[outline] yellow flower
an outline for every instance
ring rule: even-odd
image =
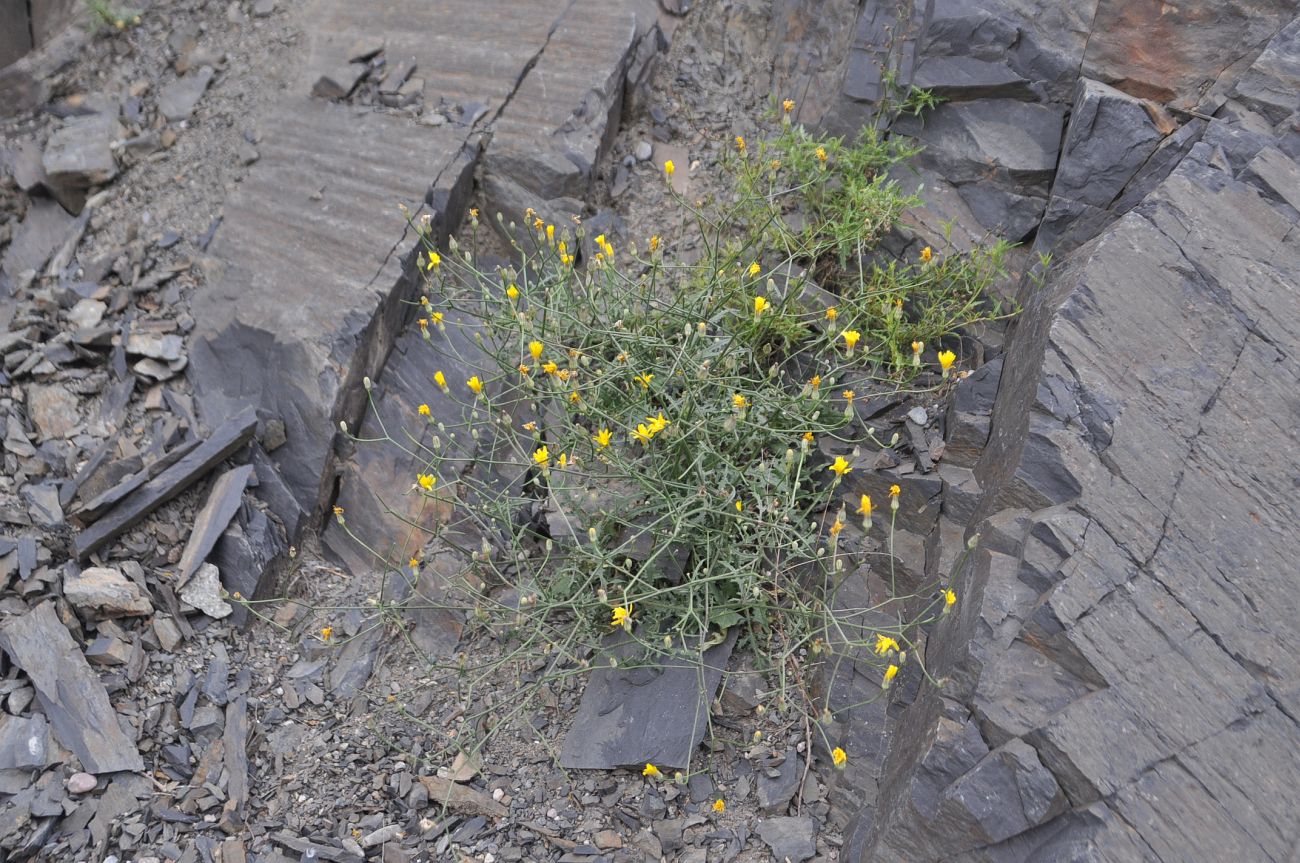
[[[835,321],[838,316],[838,312],[837,308],[832,306],[827,308],[825,312],[825,318],[829,321]]]
[[[824,148],[820,146],[816,148],[815,154],[818,160],[824,164],[828,158],[827,152]]]
[[[522,429],[532,432],[536,431],[538,427],[536,421],[530,421],[523,424]]]
[[[847,761],[847,756],[844,750],[837,746],[832,752],[832,758],[833,762],[836,767],[843,767]]]
[[[417,476],[417,481],[420,487],[426,491],[430,491],[433,489],[437,479],[433,475],[427,474],[421,474]]]
[[[531,341],[529,344],[529,351],[534,361],[538,361],[540,358],[544,350],[544,346],[542,342],[538,341]]]
[[[436,252],[429,252],[428,257],[428,261],[426,266],[426,270],[431,270],[439,267],[441,262],[441,256]]]
[[[320,631],[321,640],[327,642],[331,639],[333,633],[333,629],[331,626],[325,626]]]
[[[924,346],[924,342],[920,341],[913,341],[911,345],[913,353],[918,355],[923,352]]]
[[[956,356],[952,351],[946,350],[938,353],[938,359],[942,369],[943,377],[947,377],[950,369],[955,361]]]
[[[814,391],[819,389],[821,381],[821,376],[816,374],[812,376],[809,382],[810,386]]]
[[[802,440],[810,444],[815,441],[815,435],[810,431],[803,433]]]
[[[953,590],[949,589],[945,591],[944,599],[945,601],[945,607],[949,608],[955,604],[957,600],[957,595]]]
[[[536,464],[544,468],[548,466],[549,462],[549,452],[547,446],[543,445],[533,452],[533,459]]]
[[[593,437],[593,441],[602,449],[607,447],[610,445],[612,438],[612,432],[607,428],[603,428]]]
[[[521,375],[525,376],[529,375],[531,370],[527,364],[520,363],[517,368]]]
[[[422,404],[418,407],[417,411],[419,415],[427,417],[431,415],[431,410],[427,404]]]
[[[332,511],[336,518],[342,518],[344,514],[345,510],[342,506],[335,505],[332,509]]]
[[[543,372],[550,375],[555,375],[558,370],[558,365],[552,361],[548,361],[541,366]]]
[[[844,397],[848,403],[852,404],[856,396],[855,391],[851,389],[847,389],[842,392],[843,399]]]
[[[555,228],[553,224],[547,224],[545,230],[548,242],[548,243],[553,244],[554,242]]]
[[[846,330],[841,333],[841,335],[849,352],[853,350],[860,339],[860,332],[853,330]]]
[[[832,525],[829,532],[832,537],[838,536],[838,534],[844,529],[844,522],[837,517],[835,521]]]
[[[837,474],[840,478],[846,473],[851,471],[851,465],[841,456],[837,456],[833,464],[827,468]]]
[[[737,512],[743,512],[744,505],[742,500],[738,500],[734,503]]]
[[[889,490],[889,494],[891,498],[897,498],[901,494],[901,490],[900,486],[896,484],[892,484]]]
[[[646,424],[642,423],[637,426],[636,430],[632,432],[632,436],[635,440],[643,445],[648,445],[655,433]]]
[[[666,177],[671,178],[675,172],[675,163],[671,160],[665,161],[663,169]]]
[[[646,763],[641,775],[652,778],[658,778],[662,776],[661,772],[654,764]]]
[[[883,682],[883,688],[888,688],[889,685],[898,673],[898,665],[890,664],[884,673]]]
[[[443,325],[444,313],[440,311],[431,313],[431,318],[434,324],[440,328]]]
[[[418,327],[422,330],[427,330],[429,323],[427,319],[422,318],[417,321]]]
[[[718,798],[714,803],[712,807],[714,812],[720,813],[724,813],[726,809],[725,801],[721,798]]]
[[[737,135],[735,138],[735,143],[740,154],[744,155],[746,151],[746,144],[745,139],[741,136]]]
[[[766,298],[762,296],[756,296],[753,301],[755,316],[759,315],[768,308],[770,304]]]
[[[796,104],[794,100],[786,99],[782,102],[782,106],[784,113],[789,114],[794,110]]]
[[[511,301],[517,300],[520,293],[516,285],[512,283],[507,287],[506,294]]]
[[[770,171],[775,172],[779,170],[781,166],[781,162],[777,159],[773,159],[770,163]]]
[[[877,634],[874,651],[877,655],[882,656],[888,655],[891,651],[896,652],[900,649],[897,641],[891,637],[883,634]]]
[[[435,372],[433,378],[436,385],[445,393],[448,389],[446,379],[444,373],[440,370]]]
[[[661,242],[660,236],[651,236],[649,240],[649,249],[651,253],[657,251]]]
[[[623,626],[625,628],[630,625],[630,621],[632,610],[632,605],[627,606],[615,606],[612,610],[611,626],[616,627]]]
[[[925,246],[920,253],[921,262],[928,263],[932,260],[933,254],[931,247]]]
[[[483,384],[478,376],[473,376],[466,382],[468,387],[476,394],[481,394],[483,390]]]
[[[644,373],[636,376],[636,380],[641,384],[644,390],[648,390],[651,382],[655,375],[651,373]]]
[[[748,407],[750,403],[748,399],[743,394],[735,394],[732,398],[733,407],[737,410],[742,411]]]
[[[559,457],[557,461],[558,466],[562,469],[568,466],[569,462],[568,458],[567,453],[562,453]]]
[[[576,405],[581,402],[581,397],[578,392],[579,391],[573,390],[569,396],[569,400],[571,404]]]
[[[751,278],[757,276],[761,271],[761,267],[759,263],[755,261],[750,265],[748,269],[748,273]]]
[[[468,211],[471,218],[477,220],[479,216],[479,212],[477,208],[472,208]]]
[[[872,504],[870,496],[863,493],[860,497],[860,504],[856,511],[866,517],[870,517],[872,513]]]
[[[543,230],[545,224],[544,220],[539,217],[534,219],[533,225],[535,230],[539,231]]]
[[[420,562],[418,557],[411,557],[408,562],[409,567],[413,570],[418,570]]]

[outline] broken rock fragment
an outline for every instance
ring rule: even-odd
[[[223,599],[219,572],[216,566],[206,563],[200,566],[180,593],[181,600],[215,619],[225,618],[231,614],[234,608]]]
[[[84,570],[78,575],[66,577],[64,583],[64,596],[78,611],[90,617],[146,616],[153,613],[152,604],[136,584],[129,580],[116,569],[104,567],[92,567]]]
[[[51,135],[44,152],[42,161],[44,169],[51,182],[68,187],[85,188],[106,183],[117,175],[118,169],[112,147],[114,143],[123,137],[123,129],[113,116],[96,114],[89,116],[71,118]]]

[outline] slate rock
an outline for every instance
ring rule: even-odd
[[[210,66],[203,66],[196,71],[192,71],[162,88],[158,97],[158,111],[170,122],[177,122],[189,118],[209,86],[215,74],[215,70]]]
[[[1296,17],[1279,31],[1234,85],[1234,96],[1249,108],[1265,117],[1270,123],[1279,124],[1300,110],[1300,17]]]
[[[763,814],[774,815],[781,814],[787,809],[797,790],[803,773],[802,761],[793,749],[787,751],[780,765],[762,767],[756,770],[758,802]]]
[[[0,644],[16,665],[27,674],[36,689],[37,699],[61,743],[75,754],[88,772],[99,774],[121,771],[143,771],[144,765],[137,748],[123,733],[103,685],[88,665],[74,641],[56,614],[52,603],[45,602],[26,614],[9,618],[0,628]]]
[[[183,356],[184,341],[181,336],[173,334],[161,335],[150,333],[133,333],[127,337],[126,348],[127,355],[143,356],[167,362],[178,360]]]
[[[690,653],[657,658],[639,667],[631,667],[640,660],[640,648],[626,634],[611,636],[595,661],[575,719],[564,740],[560,763],[567,768],[611,769],[617,767],[640,767],[649,762],[661,767],[686,768],[707,727],[707,710],[714,697],[738,631],[732,627],[725,640],[705,651],[698,662],[690,660]],[[609,656],[619,657],[620,668],[609,668]]]
[[[0,714],[0,770],[19,769],[42,769],[47,765],[48,745],[48,727],[44,714],[36,713],[26,718]]]
[[[147,616],[153,613],[152,603],[136,584],[124,576],[119,570],[105,567],[90,567],[75,575],[65,576],[63,587],[64,597],[78,610],[91,617]]]
[[[27,210],[0,262],[0,269],[12,279],[27,271],[41,271],[77,220],[55,201],[43,198],[37,198],[32,201]]]
[[[775,817],[762,819],[755,830],[759,836],[771,849],[774,859],[794,863],[809,859],[816,854],[816,823],[810,816],[801,817]]]
[[[103,113],[89,116],[70,118],[51,134],[43,154],[43,167],[50,181],[63,186],[83,188],[105,184],[117,176],[118,168],[112,145],[123,137],[123,130],[115,117]]]

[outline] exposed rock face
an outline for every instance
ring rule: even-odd
[[[878,799],[846,843],[846,857],[859,860],[1194,859],[1287,859],[1300,839],[1293,817],[1300,764],[1294,745],[1300,708],[1300,640],[1292,575],[1297,547],[1292,521],[1300,448],[1297,433],[1300,332],[1300,168],[1296,129],[1300,58],[1293,4],[1191,4],[1164,21],[1093,26],[1069,100],[1070,114],[1035,247],[1059,255],[1045,282],[1023,281],[1024,312],[1008,334],[1004,356],[961,383],[948,420],[951,462],[945,466],[940,518],[927,538],[927,570],[944,575],[964,538],[979,533],[980,548],[953,583],[962,602],[927,638],[926,665],[941,686],[923,685],[912,703],[894,705]],[[951,106],[969,114],[964,137],[937,133],[936,175],[963,188],[965,167],[985,154],[997,165],[997,140],[968,134],[991,99]],[[1062,99],[1064,80],[1047,69],[1016,84],[1053,102]],[[1146,15],[1134,5],[1100,3],[1097,23]],[[1214,112],[1214,119],[1189,118],[1147,99]],[[928,12],[930,27],[955,27],[936,4]],[[978,28],[951,44],[975,54]],[[1005,68],[1024,74],[1012,51]],[[1177,28],[1200,22],[1180,43]],[[1144,47],[1174,41],[1173,53]],[[981,11],[986,27],[1002,12]]]

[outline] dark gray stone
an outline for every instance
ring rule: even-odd
[[[1300,17],[1281,28],[1234,86],[1234,96],[1251,109],[1258,112],[1276,125],[1300,110]]]
[[[769,815],[780,815],[787,809],[802,779],[803,763],[792,748],[787,751],[780,764],[763,766],[756,769],[758,803],[763,813]]]
[[[50,135],[43,156],[43,168],[50,182],[63,186],[81,188],[105,184],[117,175],[118,169],[112,145],[124,137],[123,130],[116,117],[108,114],[95,114],[87,116],[69,118]]]
[[[207,558],[241,504],[244,489],[254,469],[252,465],[244,465],[225,472],[213,482],[204,506],[195,517],[190,536],[183,551],[178,567],[176,582],[178,589],[183,587],[190,577]]]
[[[756,829],[759,836],[771,849],[774,859],[794,863],[809,859],[817,853],[815,836],[817,831],[816,822],[810,817],[774,817],[761,820]]]
[[[566,736],[561,754],[561,764],[567,768],[606,769],[643,766],[648,762],[660,767],[686,768],[708,725],[707,715],[738,632],[733,627],[723,642],[708,649],[697,660],[692,652],[642,659],[640,646],[624,634],[611,636],[604,651],[596,660],[574,722]],[[619,668],[609,668],[609,657],[618,657]]]
[[[24,615],[12,617],[0,627],[0,644],[13,662],[27,674],[36,690],[36,696],[59,741],[74,753],[88,772],[99,774],[121,771],[143,771],[144,764],[136,747],[122,731],[103,685],[86,662],[76,644],[55,613],[53,603],[45,602]]]

